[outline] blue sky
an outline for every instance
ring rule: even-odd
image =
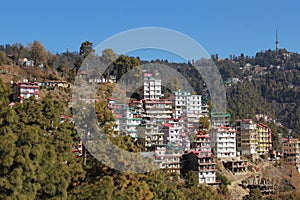
[[[291,51],[300,53],[300,1],[296,0],[292,1],[265,0],[239,1],[222,0],[218,1],[209,0],[205,1],[196,0],[184,1],[157,0],[145,1],[139,0],[117,1],[113,0],[105,1],[54,0],[50,1],[27,1],[2,1],[0,15],[1,19],[0,44],[13,43],[20,43],[27,44],[35,40],[40,41],[49,50],[54,53],[63,51],[67,48],[71,51],[78,51],[81,43],[87,39],[96,45],[113,35],[129,29],[144,27],[160,27],[172,29],[188,35],[199,43],[211,54],[218,53],[220,57],[227,57],[231,54],[239,55],[243,53],[252,56],[258,51],[275,48],[275,32],[277,28],[279,35],[279,45]],[[155,59],[156,53],[148,57]]]

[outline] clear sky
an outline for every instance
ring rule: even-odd
[[[162,27],[172,29],[183,33],[193,38],[205,48],[210,55],[218,53],[220,57],[227,57],[231,54],[239,55],[243,53],[252,56],[258,51],[275,48],[275,30],[278,29],[279,39],[279,46],[291,51],[300,53],[300,0],[289,1],[275,0],[231,0],[221,0],[217,1],[211,0],[189,0],[185,1],[167,0],[153,0],[149,1],[137,0],[118,1],[112,0],[102,1],[98,0],[90,1],[69,0],[31,1],[30,1],[2,1],[0,15],[1,19],[0,44],[17,43],[27,44],[35,40],[39,41],[49,50],[54,53],[66,51],[67,47],[71,51],[78,51],[82,41],[89,40],[96,45],[114,34],[130,29],[144,27]]]

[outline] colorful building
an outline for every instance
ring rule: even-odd
[[[24,99],[31,98],[29,97],[34,97],[35,99],[39,99],[39,86],[37,82],[15,82],[13,86],[13,99],[14,101],[18,101],[22,103]]]
[[[258,123],[257,126],[257,140],[258,142],[257,153],[261,155],[266,154],[268,154],[272,149],[272,132],[270,128],[266,125],[262,123]]]

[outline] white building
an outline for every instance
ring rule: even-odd
[[[169,146],[157,146],[156,150],[155,151],[155,160],[156,164],[158,164],[160,169],[168,169],[179,174],[180,172],[181,163],[180,158],[182,155],[183,154],[179,151]]]
[[[110,110],[111,110],[113,114],[115,119],[115,123],[114,132],[115,134],[128,135],[135,139],[137,138],[137,126],[141,125],[142,119],[141,115],[137,112],[136,112],[135,108],[131,107],[130,107],[126,104],[121,104],[116,102],[114,98],[110,98],[107,105]]]
[[[183,134],[182,127],[179,122],[173,121],[168,121],[168,123],[165,123],[162,130],[163,130],[166,143],[168,143],[176,147],[179,147],[181,150],[182,148],[182,139]]]
[[[144,73],[144,99],[148,100],[150,99],[154,99],[154,100],[158,99],[162,96],[161,89],[161,80],[159,79],[155,79],[152,73]]]
[[[208,113],[208,109],[207,105],[202,103],[202,96],[200,95],[193,95],[189,92],[177,91],[175,94],[175,118],[179,118],[184,114],[191,115],[195,114],[197,115],[206,114]]]
[[[164,134],[159,128],[156,124],[151,123],[147,123],[145,128],[144,137],[144,150],[147,151],[154,151],[165,146],[166,146],[164,139]]]
[[[164,123],[168,121],[172,118],[172,101],[167,100],[163,99],[155,99],[157,100],[152,99],[150,100],[144,99],[143,102],[143,117],[148,120],[151,121],[155,121],[158,123]]]
[[[229,158],[236,157],[236,129],[235,129],[231,127],[220,126],[220,127],[212,129],[210,132],[212,148],[215,155],[219,158]]]
[[[116,134],[116,135],[120,133],[120,119],[122,116],[121,114],[122,108],[126,106],[125,104],[118,104],[114,98],[109,98],[107,104],[107,106],[111,111],[112,112],[115,119],[114,134]]]
[[[36,97],[34,98],[37,99],[39,98],[39,86],[37,82],[31,82],[25,81],[23,82],[18,82],[14,83],[13,88],[13,99],[14,101],[18,101],[22,103],[24,99],[32,97]]]
[[[190,149],[190,136],[194,134],[198,131],[199,122],[199,118],[202,117],[208,116],[208,108],[207,104],[202,101],[202,96],[200,95],[193,95],[189,92],[182,91],[178,91],[174,93],[175,97],[174,102],[174,118],[179,120],[179,121],[183,126],[183,131],[185,135],[183,135],[183,147],[186,151]]]

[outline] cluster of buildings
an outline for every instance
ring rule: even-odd
[[[168,169],[174,172],[185,174],[189,171],[193,171],[197,173],[199,179],[199,183],[212,184],[218,184],[216,177],[216,163],[217,159],[221,160],[225,168],[234,173],[243,172],[247,170],[248,162],[240,158],[241,155],[250,157],[254,159],[261,155],[269,155],[272,151],[272,133],[270,128],[266,125],[262,123],[257,123],[250,119],[238,119],[234,125],[229,123],[231,116],[229,113],[213,113],[208,111],[207,101],[203,99],[201,95],[197,95],[184,91],[176,91],[167,99],[163,98],[161,80],[157,78],[151,73],[144,73],[143,95],[141,99],[136,100],[132,100],[126,104],[120,103],[115,99],[111,98],[107,100],[107,105],[114,115],[115,119],[114,135],[128,135],[141,144],[143,152],[150,152],[161,169]],[[39,99],[39,87],[50,87],[54,86],[69,87],[68,83],[62,82],[51,82],[43,83],[23,81],[24,82],[17,82],[13,84],[13,99],[20,102],[32,96]],[[281,140],[281,151],[285,162],[296,166],[297,169],[300,173],[300,141],[295,138],[288,137]],[[77,138],[72,147],[72,151],[78,156],[82,156],[82,144]],[[199,128],[200,118],[208,120],[209,128]],[[62,117],[62,121],[67,120]]]
[[[29,97],[34,97],[35,99],[39,99],[39,92],[41,87],[44,88],[58,87],[61,88],[70,88],[70,84],[68,82],[64,81],[52,81],[42,82],[30,81],[27,79],[22,80],[24,81],[17,82],[13,82],[11,83],[13,90],[13,94],[12,98],[14,102],[20,102],[22,103],[24,99],[31,98]]]
[[[115,134],[124,135],[129,135],[141,144],[144,152],[152,152],[156,161],[162,169],[167,168],[174,172],[184,174],[191,170],[196,172],[199,179],[199,183],[213,184],[217,184],[216,175],[216,159],[221,159],[226,167],[234,173],[246,171],[247,167],[247,161],[240,159],[240,155],[256,156],[268,154],[272,149],[272,142],[271,129],[267,126],[261,123],[256,123],[250,119],[241,120],[237,120],[235,126],[230,125],[229,121],[231,116],[229,113],[209,113],[207,102],[203,100],[201,95],[197,95],[184,91],[177,91],[173,93],[169,99],[163,99],[161,80],[156,78],[152,73],[144,73],[143,96],[140,100],[132,100],[126,104],[122,103],[118,103],[115,99],[109,98],[107,104],[115,116],[116,122],[114,129]],[[207,119],[210,124],[210,130],[199,129],[199,119]],[[208,118],[213,118],[212,122]]]

